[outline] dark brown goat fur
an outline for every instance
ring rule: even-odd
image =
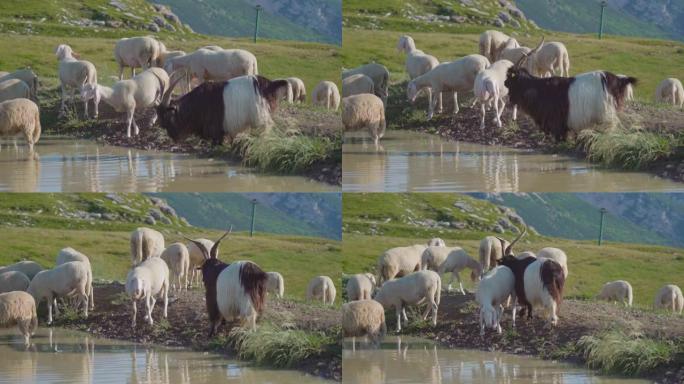
[[[257,264],[250,262],[245,262],[241,267],[239,274],[240,283],[247,295],[249,295],[253,305],[259,315],[264,307],[266,295],[267,281],[268,276]]]
[[[527,267],[538,259],[534,257],[527,257],[523,259],[518,259],[514,256],[508,255],[498,260],[498,264],[510,268],[514,276],[514,286],[517,302],[525,309],[527,309],[528,318],[532,318],[532,305],[527,301],[524,286],[524,274]]]
[[[544,286],[558,306],[560,305],[562,301],[565,278],[562,266],[554,260],[548,259],[542,265],[540,269],[540,277]]]

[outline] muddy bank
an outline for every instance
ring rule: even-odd
[[[636,309],[627,309],[621,306],[598,302],[571,300],[564,300],[559,311],[559,322],[556,328],[550,329],[544,320],[536,317],[530,320],[517,318],[515,330],[511,326],[510,310],[505,311],[501,335],[491,330],[487,330],[484,338],[480,337],[479,318],[479,311],[473,294],[464,295],[443,293],[439,308],[437,328],[422,322],[418,325],[409,324],[400,334],[419,336],[432,339],[449,348],[469,348],[487,351],[500,351],[516,354],[531,355],[547,359],[561,359],[580,364],[585,364],[585,358],[577,353],[574,345],[583,335],[595,335],[607,330],[617,327],[636,332],[652,338],[666,340],[675,340],[684,338],[684,318],[680,316],[671,316],[646,312]],[[684,383],[684,367],[675,365],[661,368],[649,378],[660,383]],[[388,317],[388,331],[393,334],[395,329],[395,319],[393,315]]]
[[[155,324],[151,326],[143,321],[144,307],[138,306],[138,319],[136,328],[131,329],[131,312],[130,301],[125,297],[124,286],[118,283],[100,284],[94,286],[95,310],[89,313],[88,320],[78,317],[57,319],[54,325],[88,332],[102,337],[134,341],[139,343],[191,348],[195,350],[220,352],[235,357],[235,351],[217,347],[214,342],[217,338],[228,334],[229,327],[224,325],[215,338],[207,338],[208,326],[203,288],[170,295],[167,322],[162,321],[162,303],[158,301],[153,313]],[[269,297],[266,308],[258,323],[271,322],[280,325],[285,318],[293,324],[293,328],[308,331],[329,331],[340,325],[338,310],[308,305],[285,299],[275,300]],[[341,356],[336,346],[331,346],[328,351],[299,363],[292,368],[325,378],[341,381]]]

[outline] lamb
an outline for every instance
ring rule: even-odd
[[[454,114],[457,114],[459,110],[457,96],[457,92],[469,92],[473,90],[475,79],[478,73],[486,69],[490,63],[484,56],[478,55],[469,55],[452,62],[441,63],[433,69],[420,76],[417,77],[409,82],[407,88],[407,95],[410,102],[414,102],[420,90],[429,87],[434,94],[438,94],[442,92],[449,92],[453,94],[454,104]],[[437,98],[433,98],[429,106],[427,119],[430,120],[433,116],[437,102]]]
[[[61,101],[60,113],[64,113],[66,109],[67,90],[71,88],[71,94],[70,98],[74,99],[74,93],[77,88],[80,92],[87,83],[92,86],[97,84],[97,72],[95,67],[91,62],[83,60],[77,60],[78,56],[67,44],[61,44],[56,48],[56,53],[59,63],[59,77],[61,84],[61,90],[62,94]],[[90,99],[83,99],[84,107],[84,117],[88,118],[88,103]],[[98,118],[98,103],[95,101],[94,112],[94,117]]]
[[[12,291],[14,292],[0,293],[0,326],[9,327],[17,325],[24,338],[25,345],[29,345],[30,337],[34,334],[38,324],[36,309],[36,304],[34,298],[28,293],[20,291]]]
[[[132,304],[132,317],[131,326],[135,329],[137,314],[137,302],[144,299],[146,312],[144,319],[151,325],[153,325],[152,313],[158,298],[164,300],[163,317],[167,319],[168,309],[169,269],[165,261],[158,257],[151,257],[138,264],[128,273],[125,286],[125,292],[130,297]]]
[[[608,301],[617,301],[623,303],[627,307],[631,307],[633,302],[633,290],[631,285],[629,282],[622,280],[618,280],[616,281],[608,282],[604,284],[600,292],[595,298]]]
[[[492,61],[496,60],[498,54],[503,48],[509,40],[511,38],[509,36],[501,32],[494,30],[488,30],[480,34],[479,43],[479,51],[480,55],[485,56],[488,60]]]
[[[330,81],[322,81],[318,83],[312,92],[312,103],[323,107],[327,109],[337,110],[339,108],[340,100],[340,96],[338,88],[336,84]]]
[[[406,53],[406,62],[405,67],[410,79],[411,80],[435,68],[439,63],[438,59],[433,56],[425,54],[423,51],[416,49],[415,43],[412,37],[407,35],[404,35],[400,37],[397,47],[397,51],[402,51]],[[438,110],[442,111],[442,106],[441,93],[438,96]],[[428,94],[428,101],[431,105],[432,94],[429,88],[427,88]]]
[[[87,288],[89,307],[91,310],[94,309],[94,297],[92,284],[93,278],[92,269],[90,261],[88,257],[80,252],[70,247],[68,247],[60,250],[57,256],[56,263],[55,265],[57,266],[73,261],[78,261],[82,262],[86,265],[89,275],[88,279],[90,283]]]
[[[160,257],[166,262],[173,277],[171,281],[171,288],[181,292],[184,286],[187,292],[190,258],[188,248],[182,243],[177,242],[170,245],[162,252]]]
[[[282,298],[284,295],[284,278],[280,273],[276,272],[267,272],[268,279],[267,282],[267,292],[272,293],[278,298]]]
[[[371,273],[362,273],[353,275],[347,280],[346,288],[347,298],[349,301],[362,300],[369,300],[371,297],[376,284],[375,276]]]
[[[364,74],[373,80],[375,95],[382,99],[385,104],[387,101],[390,74],[386,67],[377,63],[372,63],[363,65],[356,68],[344,70],[342,72],[342,79],[343,79],[356,74]]]
[[[502,329],[500,323],[503,312],[503,305],[514,292],[514,288],[515,278],[511,269],[505,266],[497,266],[483,276],[478,286],[475,296],[476,300],[480,306],[479,316],[480,330],[480,335],[484,336],[485,332],[485,328],[496,329],[498,334],[502,334]],[[513,326],[515,326],[515,306],[513,306]]]
[[[439,247],[445,247],[446,245],[445,241],[443,239],[439,238],[433,238],[429,240],[428,239],[427,245],[428,247],[432,246]]]
[[[1,102],[0,103],[0,136],[14,136],[19,134],[23,134],[29,148],[29,152],[33,152],[34,145],[39,141],[41,133],[40,112],[36,103],[28,99],[20,98]]]
[[[52,311],[54,305],[55,316],[59,316],[59,310],[55,300],[60,297],[67,297],[75,295],[78,300],[78,306],[83,306],[83,315],[86,319],[88,315],[89,288],[92,284],[92,276],[86,264],[80,261],[72,261],[57,266],[49,270],[44,270],[36,274],[28,287],[27,292],[33,296],[38,306],[43,299],[47,300],[48,308],[48,324],[52,324],[53,320]]]
[[[21,272],[17,271],[9,271],[7,272],[0,273],[0,293],[4,293],[14,291],[26,291],[30,283],[30,281],[26,275]]]
[[[451,272],[451,278],[450,278],[447,290],[451,292],[453,279],[455,277],[459,284],[460,292],[465,296],[465,292],[459,274],[462,269],[468,268],[471,269],[471,279],[474,283],[479,280],[482,273],[482,268],[480,263],[468,256],[466,252],[461,247],[448,248],[449,250],[448,255],[443,263],[439,266],[438,273],[441,275],[448,272]]]
[[[204,254],[200,248],[196,244],[196,242],[202,243],[207,250],[211,250],[214,244],[214,242],[210,240],[202,238],[198,238],[193,240],[186,243],[186,246],[189,252],[190,262],[190,281],[189,286],[192,287],[196,279],[198,286],[202,275],[201,268],[205,261]]]
[[[17,79],[7,79],[9,80],[0,81],[0,102],[19,98],[23,98],[30,99],[30,88],[26,83],[21,80]]]
[[[17,271],[25,274],[28,278],[30,280],[34,278],[36,274],[44,269],[37,263],[32,261],[21,261],[14,264],[8,266],[0,267],[0,273],[3,273],[11,271]]]
[[[366,93],[346,97],[342,99],[342,120],[345,131],[350,131],[363,128],[369,129],[369,135],[373,138],[375,146],[377,147],[380,139],[384,136],[386,125],[384,104],[381,99],[374,95]]]
[[[485,272],[493,268],[497,265],[497,261],[504,256],[504,251],[510,244],[509,242],[494,236],[488,236],[481,240],[479,247],[479,260],[482,267]]]
[[[404,247],[398,247],[392,248],[384,252],[379,258],[377,263],[378,279],[378,283],[406,275],[412,272],[421,270],[422,255],[427,247],[421,244]]]
[[[403,315],[405,321],[409,321],[408,320],[405,310],[405,305],[415,305],[427,302],[427,307],[423,315],[424,321],[431,312],[432,314],[432,324],[436,327],[438,306],[440,302],[441,288],[441,280],[439,276],[436,272],[427,270],[422,270],[394,280],[386,281],[380,288],[374,298],[377,301],[382,305],[385,310],[395,308],[397,320],[397,332],[401,332],[401,316]]]
[[[656,89],[655,98],[656,103],[662,103],[671,104],[680,108],[684,107],[684,87],[681,81],[675,78],[667,78],[660,83]]]
[[[668,310],[681,315],[684,308],[684,297],[681,289],[677,286],[669,283],[661,288],[656,295],[654,303],[654,309],[661,309]]]
[[[175,141],[181,140],[192,134],[196,134],[202,138],[211,141],[213,145],[222,144],[227,135],[230,143],[240,133],[252,128],[267,131],[273,124],[270,114],[275,113],[278,106],[278,96],[279,90],[288,86],[288,82],[283,80],[271,81],[265,77],[248,75],[221,82],[210,82],[202,84],[180,98],[171,102],[171,94],[174,87],[182,77],[174,78],[169,89],[165,92],[161,102],[157,109],[157,113],[160,117],[160,123],[170,137]]]
[[[292,90],[293,96],[293,102],[305,103],[306,98],[306,88],[304,82],[300,79],[296,77],[289,77],[285,79],[289,84]]]
[[[343,79],[342,84],[342,96],[345,97],[360,94],[374,94],[374,84],[372,80],[368,76],[361,74],[356,74]]]
[[[123,80],[123,72],[125,67],[131,67],[131,77],[135,77],[135,68],[140,67],[144,69],[148,69],[157,62],[166,47],[154,38],[149,36],[142,37],[122,38],[115,43],[114,54],[115,60],[119,67],[119,80]]]
[[[350,301],[342,305],[342,323],[343,337],[353,337],[352,346],[355,350],[355,338],[365,336],[369,338],[373,344],[377,345],[386,333],[385,315],[383,306],[378,301],[367,299]]]
[[[637,79],[632,77],[619,77],[608,71],[595,71],[567,78],[558,77],[542,78],[533,77],[527,69],[521,68],[519,62],[508,70],[507,78],[504,84],[508,89],[510,102],[520,108],[534,120],[537,125],[544,133],[553,135],[556,141],[566,140],[569,134],[577,135],[582,129],[595,128],[609,129],[617,123],[617,112],[623,108],[627,86],[636,84]],[[539,51],[543,43],[543,38],[541,44],[531,52]]]
[[[568,51],[564,44],[557,42],[550,42],[545,44],[537,51],[526,55],[527,59],[526,64],[528,72],[536,76],[545,77],[555,76],[557,69],[560,77],[569,77],[569,69],[570,65]]]
[[[143,110],[147,108],[157,106],[161,97],[169,86],[169,78],[167,74],[163,69],[157,68],[151,68],[127,80],[121,80],[111,87],[95,84],[86,84],[82,89],[81,94],[84,99],[94,99],[97,106],[101,99],[111,106],[116,112],[122,112],[126,114],[127,133],[127,137],[131,137],[131,125],[134,129],[134,135],[139,135],[139,128],[134,118],[135,112]],[[152,118],[151,124],[155,123],[158,115],[154,114]]]
[[[311,301],[315,299],[321,299],[324,306],[325,305],[333,305],[336,295],[336,290],[333,282],[331,278],[327,276],[317,276],[310,280],[309,284],[307,288],[307,293],[306,295],[307,301]]]
[[[29,87],[30,93],[30,97],[27,97],[37,102],[38,82],[38,77],[34,71],[30,69],[22,69],[9,73],[0,73],[0,83],[10,79],[17,79],[22,81]]]
[[[159,257],[165,248],[163,235],[159,231],[144,227],[139,227],[131,233],[130,242],[131,255],[132,265],[134,266],[152,257]]]
[[[495,109],[495,120],[498,128],[502,128],[501,116],[503,113],[506,103],[504,98],[508,95],[508,90],[504,85],[508,69],[512,67],[513,63],[507,60],[501,60],[494,63],[486,69],[478,74],[475,80],[474,87],[474,94],[481,105],[481,122],[480,127],[483,131],[485,127],[486,107],[487,103],[492,102]],[[517,114],[517,108],[514,104],[513,109],[513,120],[516,120]]]
[[[552,247],[546,247],[537,252],[537,257],[542,258],[546,258],[551,259],[555,261],[560,264],[563,269],[563,273],[565,278],[567,279],[568,273],[567,259],[567,255],[561,249]]]
[[[214,81],[221,82],[244,76],[255,76],[259,74],[256,56],[248,51],[240,49],[213,49],[201,48],[196,51],[174,59],[174,68],[184,68],[191,78],[198,78],[201,82]]]

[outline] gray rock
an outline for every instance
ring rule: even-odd
[[[427,219],[423,221],[423,226],[430,227],[435,227],[437,226],[437,222],[435,220],[431,219]]]
[[[168,30],[174,32],[176,31],[176,28],[172,25],[168,23],[167,23],[163,26]]]
[[[123,204],[124,202],[124,200],[120,195],[112,193],[109,193],[105,195],[106,198],[118,204]]]
[[[163,12],[164,17],[171,22],[181,25],[181,21],[179,17],[175,14],[169,11],[170,12],[164,13]]]
[[[118,219],[118,215],[114,213],[104,213],[102,216],[103,219],[106,220],[110,221],[114,221]]]
[[[160,220],[163,224],[170,225],[172,224],[172,222],[168,217],[164,216],[162,216]]]
[[[112,28],[121,28],[123,25],[124,24],[120,21],[116,20],[106,20],[105,22],[105,26]]]
[[[160,198],[152,196],[148,198],[152,204],[156,206],[160,206],[165,204],[164,200]]]
[[[157,24],[151,23],[147,25],[147,29],[153,32],[158,32],[160,31],[160,27]]]
[[[454,221],[450,223],[450,225],[451,227],[457,229],[465,229],[467,226],[467,224],[463,222]]]
[[[120,1],[116,0],[110,0],[109,4],[113,7],[119,9],[117,10],[123,11],[128,9],[128,6]]]
[[[155,15],[153,18],[153,22],[159,26],[159,27],[163,27],[166,23],[166,22],[161,16]]]
[[[175,210],[171,207],[165,204],[159,207],[162,212],[168,216],[177,217],[177,214]]]
[[[503,21],[497,18],[493,20],[492,20],[491,24],[497,27],[502,28],[504,27],[504,25]]]
[[[153,217],[157,220],[161,220],[164,216],[159,209],[150,209],[147,214]]]
[[[505,232],[501,225],[497,225],[499,224],[492,226],[492,230],[493,232],[501,234]]]
[[[156,223],[156,221],[154,217],[148,215],[145,219],[144,222],[149,225],[155,225]]]
[[[460,209],[461,211],[469,213],[474,211],[473,207],[467,203],[458,201],[460,202],[454,202],[453,206]]]
[[[514,28],[519,29],[521,26],[520,22],[518,20],[514,19],[510,19],[509,24],[511,26]]]
[[[510,15],[507,13],[502,11],[498,13],[498,18],[505,23],[509,22],[511,19]]]
[[[512,223],[506,218],[500,218],[497,222],[501,227],[505,229],[509,229],[513,227]]]
[[[452,15],[450,18],[451,21],[459,24],[466,23],[468,19],[467,18],[467,17],[459,15]]]
[[[448,227],[450,226],[450,222],[446,221],[439,221],[437,224],[440,226],[444,227]]]

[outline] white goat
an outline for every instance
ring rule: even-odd
[[[0,81],[0,102],[20,98],[24,98],[28,99],[31,97],[30,90],[29,86],[23,81],[18,79],[7,79],[9,80]]]
[[[144,227],[139,227],[131,233],[130,242],[131,255],[132,265],[136,265],[152,257],[159,257],[165,248],[163,235],[159,231]]]
[[[370,299],[376,285],[376,280],[374,275],[370,273],[363,273],[350,276],[347,281],[346,288],[347,298],[349,301],[360,300],[366,300]]]
[[[623,303],[626,307],[631,307],[633,302],[633,290],[631,285],[628,281],[621,280],[609,282],[604,284],[600,292],[595,298],[610,301],[617,301]]]
[[[680,108],[684,107],[684,87],[679,79],[673,78],[668,78],[660,82],[656,90],[655,97],[655,101],[658,103],[665,103],[680,107]]]
[[[345,97],[360,94],[374,94],[374,84],[372,80],[367,76],[363,74],[357,74],[348,77],[342,80],[342,96]]]
[[[336,289],[333,282],[331,278],[327,276],[317,276],[310,280],[309,284],[307,288],[307,293],[306,295],[307,301],[311,301],[315,299],[321,299],[324,305],[333,305],[336,295]]]
[[[86,264],[80,261],[72,261],[57,266],[49,270],[44,270],[35,275],[26,291],[33,296],[38,306],[43,299],[47,300],[48,310],[48,324],[51,324],[53,320],[52,310],[54,305],[55,315],[59,317],[59,310],[57,304],[56,299],[60,297],[65,297],[76,296],[79,303],[76,307],[83,306],[83,317],[88,318],[88,309],[89,293],[88,289],[92,284],[92,277]]]
[[[374,94],[364,93],[346,97],[342,99],[342,121],[345,132],[364,128],[368,129],[370,137],[372,138],[376,147],[378,146],[380,140],[384,135],[386,129],[385,110],[383,101]]]
[[[123,72],[125,67],[131,67],[131,77],[135,76],[135,68],[139,67],[147,69],[157,62],[162,53],[165,49],[164,45],[151,36],[140,37],[124,38],[117,41],[114,50],[114,56],[116,61],[119,66],[119,80],[123,80]]]
[[[282,298],[284,295],[284,279],[282,275],[278,272],[272,271],[274,272],[267,272],[268,277],[267,284],[267,291],[272,293],[278,298]]]
[[[654,309],[662,309],[671,311],[674,313],[682,314],[684,307],[684,297],[680,288],[673,284],[669,284],[662,287],[655,296],[654,305]]]
[[[137,302],[141,300],[145,300],[145,304],[146,314],[144,318],[151,325],[153,325],[152,312],[157,299],[164,300],[163,317],[167,318],[169,281],[169,269],[165,261],[157,257],[151,257],[136,266],[128,273],[125,288],[126,294],[131,298],[133,311],[131,324],[133,328],[136,326],[137,308]]]
[[[60,44],[56,50],[56,55],[59,61],[59,77],[61,84],[61,88],[62,96],[61,100],[60,113],[64,113],[66,109],[66,105],[67,93],[70,88],[71,94],[70,98],[73,99],[76,89],[80,92],[86,84],[93,85],[97,85],[97,72],[95,67],[91,62],[77,59],[78,55],[67,44]],[[84,99],[84,116],[88,119],[88,103],[90,99]],[[98,114],[98,106],[96,101],[94,108],[95,112],[93,117],[97,118]]]
[[[35,102],[24,98],[20,98],[0,102],[0,136],[14,136],[23,134],[29,148],[29,152],[33,152],[33,148],[40,138],[41,132],[40,114],[39,109]]]
[[[33,261],[21,261],[14,264],[8,265],[9,266],[0,267],[0,273],[11,271],[16,271],[21,272],[27,276],[31,280],[38,273],[44,269],[37,263]]]
[[[416,48],[415,43],[412,37],[407,35],[403,35],[399,39],[397,50],[406,53],[406,59],[405,68],[409,76],[409,81],[433,69],[439,64],[439,60],[435,57],[424,53],[423,51]],[[430,88],[426,88],[428,96],[428,101],[430,105],[432,101],[432,93]],[[438,96],[438,110],[442,111],[442,106],[441,93]]]
[[[12,291],[14,292],[0,293],[0,326],[8,327],[17,325],[24,338],[25,345],[29,345],[30,336],[34,334],[38,324],[36,309],[36,303],[33,297],[29,293],[18,291]]]
[[[486,103],[493,103],[495,111],[495,120],[497,127],[502,128],[501,116],[503,113],[506,103],[505,98],[508,94],[508,90],[504,84],[507,74],[508,69],[513,66],[513,62],[506,60],[501,60],[494,63],[486,69],[478,74],[475,80],[474,87],[474,94],[481,105],[481,129],[485,129]],[[517,119],[517,108],[514,104],[513,109],[513,120]]]
[[[384,252],[379,258],[377,263],[378,283],[382,283],[383,281],[387,281],[399,276],[403,276],[422,269],[421,264],[422,253],[427,249],[426,245],[420,244],[416,244],[411,246],[392,248]]]
[[[380,288],[374,298],[377,301],[387,310],[395,307],[397,322],[397,332],[401,332],[401,317],[403,316],[405,321],[409,321],[404,308],[407,305],[417,305],[427,301],[427,306],[423,316],[424,321],[432,312],[432,324],[436,327],[438,306],[439,306],[441,293],[441,280],[439,276],[436,272],[427,270],[422,270],[394,280],[386,281]]]
[[[475,296],[476,300],[480,306],[479,316],[480,332],[481,337],[485,334],[485,328],[496,329],[499,334],[503,332],[500,324],[503,312],[503,304],[507,301],[509,296],[515,295],[514,289],[515,279],[512,271],[507,266],[497,266],[483,276],[478,286]],[[512,316],[513,326],[515,326],[515,315],[516,309],[513,305],[513,312]]]
[[[442,262],[438,269],[438,273],[441,275],[445,273],[451,272],[451,276],[449,282],[447,290],[451,292],[454,278],[458,281],[460,292],[465,295],[465,293],[459,273],[464,269],[467,268],[471,269],[471,280],[474,282],[478,281],[482,273],[482,268],[480,263],[473,259],[460,247],[448,248],[449,250],[448,255],[443,263]]]
[[[389,79],[390,75],[386,67],[377,63],[370,63],[356,68],[344,70],[342,72],[342,79],[343,79],[356,74],[364,74],[373,80],[375,94],[382,99],[385,104],[388,96]]]
[[[316,86],[312,92],[312,104],[322,106],[327,109],[338,110],[340,103],[340,94],[338,88],[336,84],[330,81],[320,81]]]
[[[173,277],[171,281],[171,288],[181,292],[185,288],[187,292],[190,261],[189,252],[185,244],[181,243],[174,243],[170,245],[162,252],[160,257],[166,262]]]
[[[14,291],[26,291],[30,283],[30,281],[26,275],[21,272],[17,271],[9,271],[7,272],[0,273],[0,293],[4,293]]]

